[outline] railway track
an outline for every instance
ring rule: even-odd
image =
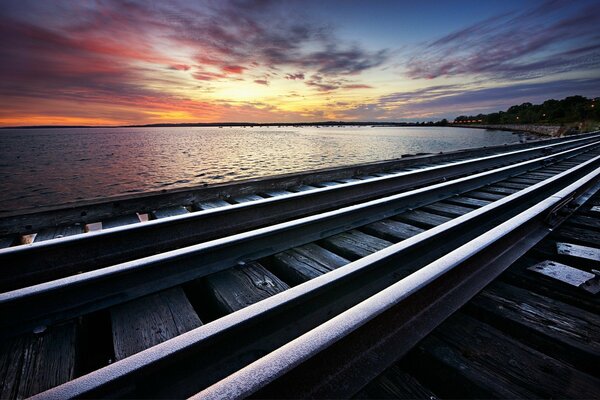
[[[304,393],[308,396],[350,396],[360,390],[548,233],[548,227],[560,224],[570,207],[577,207],[599,188],[600,142],[595,135],[568,141],[407,171],[296,193],[282,193],[270,198],[161,219],[179,211],[155,212],[157,220],[0,250],[3,292],[0,296],[2,351],[3,397],[21,397],[38,393],[45,398],[86,397],[124,397],[245,396],[256,392],[277,396],[304,381]],[[49,366],[57,368],[47,376],[39,372]],[[360,380],[353,375],[368,369]],[[329,357],[340,362],[323,362]]]
[[[600,350],[599,336],[600,326],[598,295],[600,281],[594,271],[600,267],[600,195],[596,193],[561,225],[515,262],[493,282],[396,362],[354,396],[358,398],[598,398],[599,377],[597,366]]]

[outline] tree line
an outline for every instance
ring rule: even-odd
[[[454,123],[501,124],[550,124],[554,125],[588,121],[600,121],[600,97],[590,99],[582,96],[571,96],[561,100],[550,99],[540,104],[524,103],[520,105],[515,105],[509,108],[505,111],[501,111],[488,114],[480,114],[472,116],[468,116],[462,115],[454,119]]]

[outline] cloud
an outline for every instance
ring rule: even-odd
[[[381,65],[389,59],[388,50],[367,51],[356,45],[350,45],[338,38],[329,26],[319,24],[290,12],[283,12],[280,2],[262,2],[257,5],[252,2],[237,2],[224,1],[213,3],[211,8],[195,9],[184,12],[172,12],[167,19],[171,30],[168,35],[171,39],[191,48],[197,49],[198,54],[196,59],[201,66],[217,66],[222,69],[230,65],[247,65],[248,59],[257,63],[246,68],[262,66],[272,70],[277,70],[283,67],[299,68],[324,75],[355,75],[367,70]],[[285,75],[290,79],[302,79],[303,73]]]
[[[413,55],[406,64],[406,72],[409,77],[431,79],[441,77],[472,75],[480,75],[499,80],[530,79],[557,73],[596,68],[600,65],[600,53],[598,43],[598,26],[600,26],[600,3],[550,1],[536,7],[519,12],[506,13],[477,23],[438,39],[415,51]]]
[[[222,70],[227,73],[240,74],[244,73],[242,72],[247,68],[237,65],[228,65],[223,67],[222,66]]]
[[[47,115],[47,99],[82,102],[91,110],[103,105],[157,109],[166,101],[182,104],[182,92],[207,93],[220,81],[239,80],[244,74],[257,78],[254,83],[266,85],[276,79],[304,80],[308,74],[322,76],[322,81],[314,80],[306,84],[318,91],[327,91],[354,84],[343,77],[353,76],[384,63],[388,58],[386,50],[368,51],[356,44],[346,43],[336,35],[334,29],[302,14],[291,10],[292,6],[273,1],[243,1],[193,2],[180,0],[169,3],[107,0],[91,3],[83,2],[75,6],[69,1],[44,2],[7,0],[0,9],[0,73],[0,96],[7,98],[31,99],[28,104],[39,102]],[[74,108],[60,104],[66,115]],[[202,82],[202,89],[197,89],[198,81]],[[175,74],[170,71],[180,71],[186,74]]]
[[[285,78],[289,80],[304,80],[305,78],[305,77],[304,73],[303,73],[297,72],[299,73],[287,74],[286,74]]]
[[[364,84],[346,84],[348,85],[344,85],[343,88],[350,89],[369,89],[373,88],[372,86]]]
[[[589,97],[597,97],[600,84],[600,78],[591,78],[587,79],[567,79],[550,82],[522,83],[510,84],[498,87],[471,87],[465,84],[436,85],[413,91],[397,92],[382,96],[372,102],[355,105],[340,112],[338,117],[352,119],[362,119],[407,120],[453,118],[461,114],[474,114],[492,112],[504,110],[513,105],[525,102],[539,103],[551,98],[559,99],[577,94]]]
[[[197,71],[199,72],[194,72],[192,75],[195,79],[203,81],[209,81],[218,80],[224,78],[228,77],[227,76],[226,74],[209,72],[201,71]]]
[[[191,66],[184,64],[174,64],[176,65],[171,65],[170,64],[169,69],[174,70],[183,71],[187,71],[191,69]]]
[[[320,92],[330,92],[341,88],[348,89],[369,89],[373,87],[366,84],[354,83],[344,78],[339,78],[335,79],[329,78],[319,75],[313,75],[308,79],[304,81],[305,85],[316,89]]]

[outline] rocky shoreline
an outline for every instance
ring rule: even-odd
[[[516,132],[523,132],[536,135],[536,136],[555,137],[559,137],[568,134],[572,129],[571,127],[552,125],[540,125],[518,124],[488,125],[490,124],[476,124],[462,125],[456,124],[451,126],[459,127],[500,130]]]

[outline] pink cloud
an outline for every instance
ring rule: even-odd
[[[174,64],[169,67],[169,68],[173,70],[186,71],[190,70],[191,68],[191,66],[184,64]]]
[[[240,74],[244,73],[242,72],[247,68],[237,65],[229,65],[222,67],[222,71],[226,72],[227,73]]]

